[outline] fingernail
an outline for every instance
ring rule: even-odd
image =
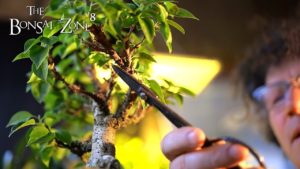
[[[190,133],[189,131],[188,138],[190,143],[194,145],[196,145],[198,143],[198,139],[199,139],[198,135],[195,131],[191,131]]]
[[[248,150],[247,150],[243,148],[241,147],[243,146],[237,145],[231,145],[230,149],[229,150],[229,155],[234,158],[237,159],[242,159],[246,157],[248,153]]]
[[[192,144],[194,146],[198,145],[198,144],[200,140],[200,134],[197,132],[193,130],[194,131],[192,131],[188,133],[188,137],[190,144]]]
[[[230,149],[229,150],[229,155],[234,158],[236,158],[241,154],[240,151],[239,147],[236,145],[231,145]]]

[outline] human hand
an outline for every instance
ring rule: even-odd
[[[170,169],[204,169],[227,168],[237,166],[238,164],[246,159],[249,153],[248,149],[240,145],[221,142],[215,144],[211,146],[202,149],[205,139],[205,133],[201,129],[190,127],[182,127],[171,132],[166,136],[161,143],[162,150],[165,156],[171,161],[170,165]]]

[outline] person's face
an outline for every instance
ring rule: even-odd
[[[291,86],[287,88],[284,97],[278,98],[271,102],[267,103],[266,107],[268,111],[269,115],[269,120],[272,128],[281,146],[286,154],[295,165],[300,169],[300,86],[291,85]],[[300,58],[299,60],[287,61],[280,65],[271,67],[267,73],[266,80],[266,85],[270,85],[275,84],[279,82],[292,82],[290,81],[300,76]]]

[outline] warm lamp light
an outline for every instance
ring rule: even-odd
[[[153,77],[164,78],[173,81],[176,85],[188,88],[196,94],[199,94],[209,83],[217,74],[221,70],[221,65],[219,61],[211,59],[204,59],[197,57],[193,57],[186,55],[172,55],[160,53],[154,53],[154,57],[157,63],[153,64]]]
[[[196,94],[199,94],[219,72],[221,68],[221,65],[219,61],[211,59],[205,59],[197,57],[192,57],[188,55],[174,55],[159,53],[155,53],[154,57],[157,62],[152,65],[152,78],[159,79],[163,78],[172,81],[175,85],[187,88]],[[103,81],[103,78],[108,79],[112,73],[109,70],[105,70],[101,68],[97,67],[96,68],[98,79]],[[121,80],[119,78],[122,88],[126,89],[129,87]]]

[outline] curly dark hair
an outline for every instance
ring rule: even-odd
[[[252,94],[255,89],[265,84],[265,81],[267,72],[271,66],[277,66],[281,64],[287,60],[300,59],[300,19],[289,19],[291,20],[280,21],[280,23],[274,23],[269,26],[269,28],[264,31],[263,36],[247,51],[245,59],[241,63],[238,68],[238,76],[242,90],[242,95],[245,101],[247,107],[249,108],[249,102],[254,103],[255,111],[249,114],[258,114],[258,116],[265,130],[265,134],[266,138],[275,143],[278,144],[278,143],[267,121],[268,116],[265,109],[263,105],[262,105],[254,99]]]

